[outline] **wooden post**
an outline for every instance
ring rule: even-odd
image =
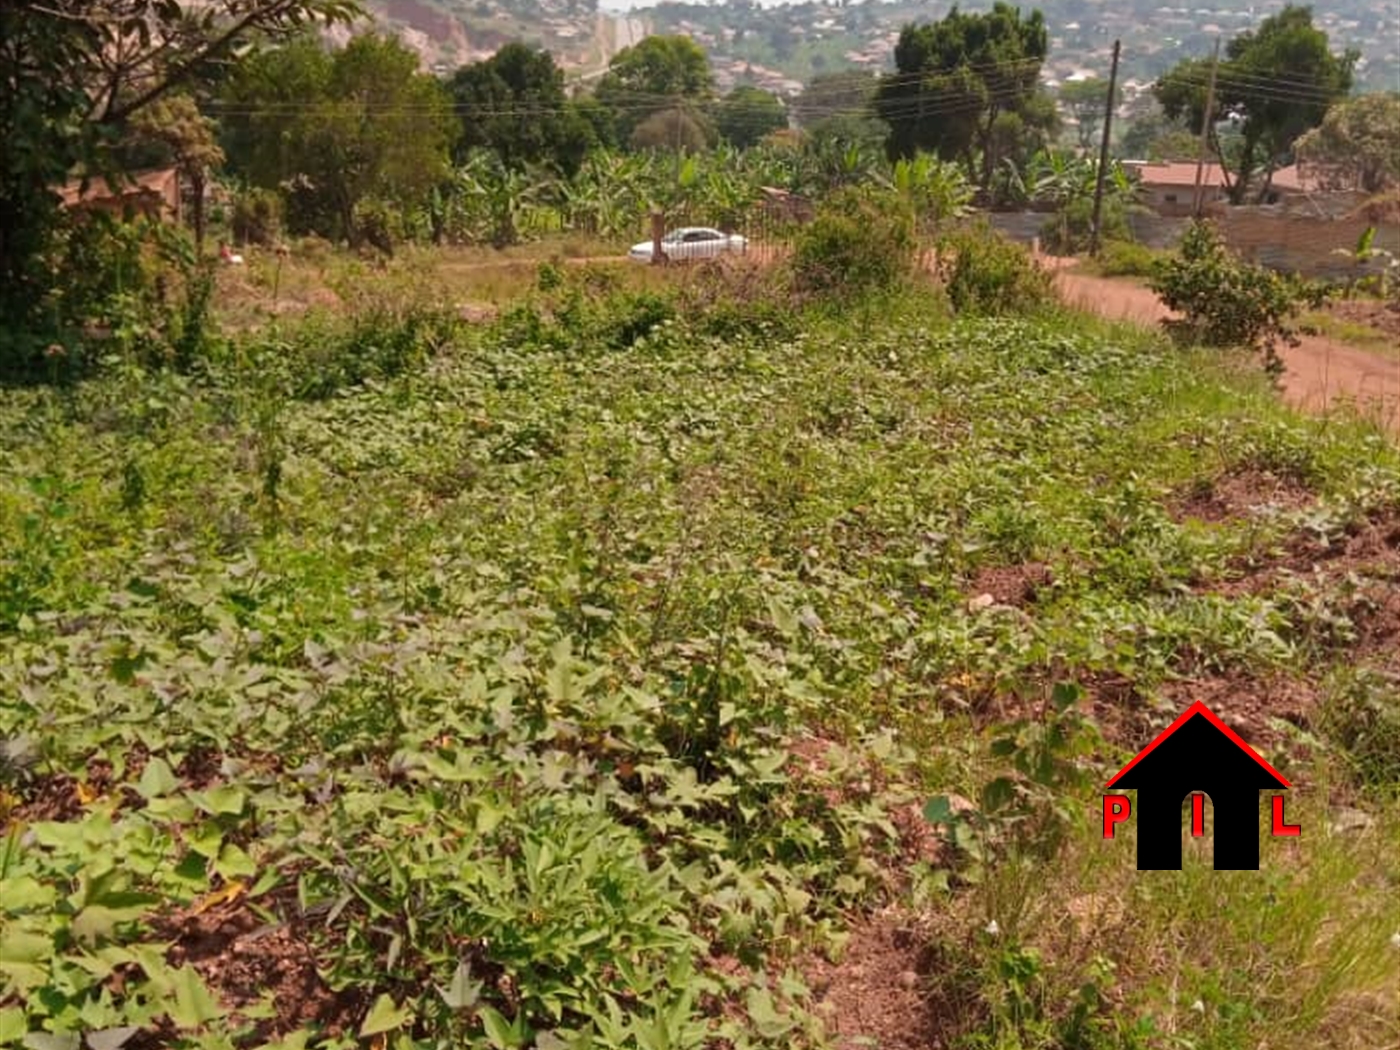
[[[1093,204],[1090,243],[1090,256],[1098,256],[1101,244],[1101,213],[1103,192],[1107,169],[1112,117],[1115,106],[1116,84],[1120,54],[1120,40],[1115,40],[1113,49],[1111,69],[1105,110],[1103,131]]]
[[[658,265],[668,261],[663,248],[663,243],[665,232],[665,213],[659,209],[654,209],[651,214],[653,255],[651,260],[653,265]]]
[[[1198,151],[1198,157],[1193,194],[1193,217],[1199,221],[1202,215],[1204,196],[1202,184],[1214,99],[1220,42],[1217,36],[1213,54],[1208,84],[1207,95],[1200,132]]]

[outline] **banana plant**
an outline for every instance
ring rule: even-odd
[[[960,168],[940,160],[931,154],[919,153],[915,157],[902,159],[895,163],[888,178],[878,180],[908,200],[920,222],[926,225],[933,225],[945,219],[964,215],[972,199],[972,190]]]

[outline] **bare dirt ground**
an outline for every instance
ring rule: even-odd
[[[1287,372],[1283,378],[1283,395],[1292,404],[1304,410],[1321,414],[1351,406],[1393,433],[1400,434],[1400,359],[1393,359],[1320,336],[1303,336],[1298,347],[1281,349]],[[1057,288],[1066,303],[1110,319],[1154,326],[1172,315],[1150,290],[1131,282],[1079,273],[1073,267],[1073,260],[1045,260],[1054,269]]]

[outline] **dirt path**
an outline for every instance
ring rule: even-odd
[[[1292,404],[1307,411],[1324,414],[1347,405],[1355,405],[1363,414],[1390,431],[1400,435],[1400,357],[1389,358],[1322,337],[1303,336],[1299,347],[1281,349],[1286,371],[1283,381],[1284,397]],[[1054,264],[1056,285],[1066,303],[1108,318],[1153,326],[1171,314],[1150,290],[1130,282],[1079,273],[1067,266]]]

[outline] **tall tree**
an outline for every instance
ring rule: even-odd
[[[891,127],[887,148],[891,158],[909,158],[924,149],[946,160],[960,160],[983,191],[987,191],[1009,133],[1018,128],[1040,130],[1054,121],[1054,110],[1037,101],[1038,75],[1047,51],[1047,32],[1042,14],[1037,9],[1024,18],[1020,10],[998,0],[990,12],[965,15],[956,6],[938,23],[904,26],[895,49],[896,72],[882,79],[876,97],[877,112]]]
[[[1062,84],[1057,93],[1058,101],[1075,121],[1078,147],[1082,150],[1091,150],[1097,145],[1108,96],[1108,84],[1095,76],[1077,81],[1070,81]],[[1114,106],[1118,105],[1123,98],[1121,86],[1115,93]]]
[[[716,104],[715,120],[720,135],[734,146],[744,148],[754,145],[769,134],[788,127],[787,109],[776,95],[753,86],[738,86]]]
[[[460,68],[448,83],[463,128],[457,147],[459,159],[475,148],[493,148],[509,168],[519,168],[534,164],[547,164],[568,176],[577,171],[588,149],[597,140],[588,121],[569,103],[564,86],[564,75],[548,51],[510,42],[486,60]]]
[[[1132,119],[1123,136],[1118,152],[1123,158],[1169,161],[1193,159],[1199,151],[1198,133],[1193,133],[1183,122],[1170,120],[1154,102],[1150,110]]]
[[[45,259],[59,220],[57,200],[50,188],[80,164],[93,171],[110,167],[110,151],[129,120],[173,91],[197,85],[248,45],[302,30],[312,22],[347,21],[359,11],[355,0],[48,0],[44,2],[0,2],[0,142],[5,143],[5,162],[0,165],[0,332],[25,331],[45,300],[51,275]]]
[[[629,141],[633,149],[691,153],[701,151],[711,144],[713,129],[703,116],[684,107],[679,106],[654,112],[641,121],[632,132]]]
[[[806,130],[819,122],[835,117],[862,117],[873,114],[873,101],[878,84],[878,77],[873,71],[857,69],[822,74],[814,77],[792,103],[792,110],[799,125]]]
[[[1327,184],[1341,186],[1353,185],[1367,192],[1376,193],[1400,183],[1400,92],[1370,94],[1350,99],[1333,107],[1318,127],[1305,133],[1296,143],[1298,159],[1319,173]]]
[[[638,43],[619,52],[611,61],[608,72],[600,78],[595,94],[597,101],[610,112],[619,141],[627,141],[636,127],[650,114],[682,104],[708,103],[713,93],[713,79],[705,52],[687,36],[649,36]]]
[[[1332,53],[1326,32],[1313,26],[1311,7],[1290,5],[1262,22],[1257,31],[1247,31],[1231,40],[1217,71],[1216,114],[1231,114],[1239,120],[1240,144],[1234,156],[1224,150],[1213,126],[1210,130],[1210,142],[1226,173],[1230,198],[1235,203],[1245,203],[1256,186],[1255,199],[1262,200],[1268,192],[1274,171],[1288,161],[1293,144],[1305,131],[1320,125],[1330,106],[1349,93],[1358,52]],[[1185,59],[1155,83],[1153,91],[1168,116],[1198,126],[1204,117],[1210,62]]]
[[[167,96],[134,115],[131,121],[132,133],[138,144],[151,146],[163,155],[162,161],[172,165],[178,170],[185,185],[189,187],[192,204],[192,222],[197,246],[203,246],[206,227],[205,200],[210,171],[224,163],[225,155],[217,140],[213,122],[200,111],[194,99],[187,94]]]
[[[437,79],[419,72],[419,57],[396,39],[371,34],[355,37],[341,50],[326,54],[312,41],[255,58],[231,83],[227,123],[230,133],[229,156],[255,184],[271,188],[292,185],[299,224],[323,235],[358,243],[362,232],[356,221],[356,208],[371,196],[404,205],[422,201],[447,175],[451,145],[459,131],[447,92]],[[300,84],[307,93],[291,108],[276,104],[289,83]],[[249,149],[245,156],[232,143]]]

